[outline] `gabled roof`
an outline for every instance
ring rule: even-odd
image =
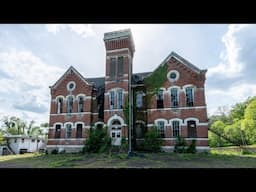
[[[66,72],[61,76],[53,86],[50,86],[50,88],[53,88],[60,84],[64,78],[68,73],[72,71],[83,81],[88,85],[92,85],[76,70],[73,66],[70,66]]]
[[[160,65],[164,65],[166,63],[173,57],[176,59],[188,68],[192,70],[197,73],[203,73],[207,71],[206,69],[202,70],[197,67],[182,57],[173,51],[172,51]]]

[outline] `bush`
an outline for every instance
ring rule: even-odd
[[[174,149],[174,152],[179,153],[186,153],[187,151],[186,147],[187,149],[187,144],[184,138],[180,136],[178,136],[176,142]]]
[[[187,149],[187,151],[185,152],[190,153],[196,153],[196,140],[192,140],[192,142]]]
[[[57,149],[53,149],[51,152],[51,154],[58,154],[58,150]]]
[[[89,135],[87,140],[85,141],[85,145],[83,149],[83,153],[88,152],[96,153],[100,153],[107,152],[111,147],[111,139],[108,135],[107,133],[107,129],[105,128],[99,128],[93,129],[92,127],[89,131]]]
[[[121,141],[120,152],[128,152],[128,142],[125,137],[122,137]]]
[[[160,152],[161,150],[161,146],[163,142],[161,139],[156,127],[155,126],[145,134],[145,139],[142,146],[144,147],[144,150],[152,152]]]

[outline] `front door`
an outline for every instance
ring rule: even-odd
[[[121,145],[121,128],[119,129],[112,129],[111,131],[112,145]]]

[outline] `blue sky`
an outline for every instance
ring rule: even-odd
[[[29,121],[33,119],[38,123],[48,122],[49,117],[50,95],[49,86],[54,84],[63,73],[72,65],[86,77],[93,77],[104,76],[105,70],[105,52],[103,38],[103,33],[115,30],[130,28],[134,37],[135,49],[133,72],[144,72],[154,70],[167,56],[172,51],[174,51],[197,66],[202,69],[208,69],[206,84],[206,98],[209,114],[214,114],[219,106],[226,106],[230,107],[237,102],[245,100],[249,96],[256,95],[255,61],[256,55],[256,25],[234,24],[140,24],[71,24],[1,24],[0,27],[0,108],[0,118],[6,115],[14,115]]]

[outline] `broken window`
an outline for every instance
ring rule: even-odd
[[[178,89],[176,88],[172,88],[171,91],[171,107],[178,107]]]
[[[63,105],[63,99],[62,98],[58,98],[57,103],[57,111],[58,115],[60,113],[62,113]]]
[[[165,130],[164,121],[158,121],[157,126],[158,133],[159,133],[161,138],[164,138],[165,136]]]
[[[73,97],[71,96],[69,96],[67,102],[67,113],[72,113],[73,109]]]
[[[76,138],[82,138],[82,124],[77,124],[77,126],[76,130],[77,128],[76,133]]]
[[[60,138],[61,129],[61,125],[56,125],[55,128],[55,138]]]
[[[178,137],[180,134],[180,122],[178,121],[173,121],[172,124],[173,131],[172,129],[173,133],[173,137]]]
[[[118,76],[122,76],[123,74],[123,67],[124,57],[118,57]]]
[[[79,97],[78,102],[78,112],[84,112],[83,108],[84,104],[84,100],[83,97]]]
[[[192,87],[188,87],[187,89],[186,87],[186,106],[190,107],[194,105],[193,90],[193,88]]]
[[[117,93],[118,98],[117,101],[117,107],[118,109],[122,109],[123,107],[123,94],[122,90],[119,90]]]
[[[164,96],[163,95],[163,90],[159,90],[157,94],[157,108],[163,108],[164,107],[163,100]]]
[[[116,92],[112,91],[110,93],[110,109],[114,109],[115,107],[115,93]]]
[[[66,138],[71,138],[72,129],[72,125],[71,124],[67,124],[66,127]]]

